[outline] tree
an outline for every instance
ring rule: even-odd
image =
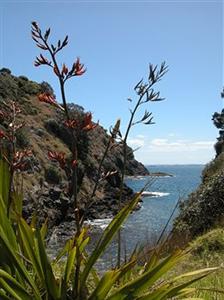
[[[220,113],[216,112],[213,114],[212,119],[215,126],[219,129],[219,136],[218,136],[216,144],[214,145],[216,152],[216,157],[220,155],[224,150],[224,109],[222,109],[222,111]],[[224,98],[224,87],[223,90],[221,93],[221,98]]]
[[[54,91],[52,87],[48,82],[44,81],[43,82],[42,81],[40,85],[41,89],[41,93],[47,93],[53,95],[54,95]]]

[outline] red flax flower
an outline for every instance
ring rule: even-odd
[[[59,104],[58,104],[54,96],[48,93],[42,93],[38,95],[38,97],[39,101],[44,102],[56,107],[61,108],[59,109],[63,110],[65,109]]]
[[[65,154],[64,152],[48,151],[48,156],[50,160],[59,162],[60,167],[63,169],[65,168],[66,163],[65,158]]]
[[[54,73],[58,76],[60,76],[60,72],[56,66],[53,67]]]
[[[34,66],[37,67],[41,65],[47,65],[51,66],[51,62],[41,54],[40,53],[40,57],[36,57],[36,59],[34,63]]]
[[[69,74],[68,73],[68,69],[66,65],[64,64],[63,63],[62,72],[62,76]]]
[[[88,131],[93,129],[99,124],[94,124],[92,121],[92,114],[90,113],[86,113],[84,118],[84,122],[82,128],[82,129]]]
[[[77,160],[73,160],[72,163],[72,167],[73,169],[77,167],[78,161]]]
[[[86,68],[84,68],[84,64],[81,64],[80,62],[80,58],[77,58],[76,62],[73,64],[73,69],[72,67],[73,73],[75,76],[79,76],[83,75],[86,71]]]
[[[0,139],[7,138],[6,134],[0,129]]]
[[[74,119],[70,120],[66,120],[64,123],[66,127],[74,129],[77,128],[81,130],[88,131],[94,129],[98,124],[93,123],[92,120],[92,114],[90,113],[86,113],[82,122],[78,122],[80,121]]]
[[[64,123],[64,124],[66,127],[74,129],[74,128],[78,127],[79,124],[77,120],[71,119],[73,120],[66,120]]]
[[[14,156],[13,161],[13,166],[14,170],[18,170],[22,171],[26,168],[27,164],[26,158],[32,156],[32,151],[30,150],[26,150],[22,151],[17,151]]]
[[[56,65],[53,67],[53,70],[55,74],[59,77],[61,76],[63,79],[68,73],[68,69],[66,65],[64,64],[63,64],[61,72],[60,71]]]

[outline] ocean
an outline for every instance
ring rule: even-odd
[[[201,181],[201,173],[204,167],[203,165],[161,165],[157,166],[148,166],[149,172],[163,172],[172,175],[172,177],[155,177],[147,189],[153,196],[147,197],[143,197],[143,200],[141,209],[131,215],[125,225],[125,232],[127,236],[127,239],[132,240],[133,235],[136,243],[140,243],[146,239],[154,238],[158,237],[166,224],[176,205],[179,199],[183,200],[187,198],[187,195],[197,188]],[[147,177],[140,177],[139,179],[129,178],[126,181],[127,185],[131,187],[135,191],[139,191],[146,183],[148,179]],[[172,219],[168,226],[168,230],[172,229]],[[173,219],[178,213],[178,208],[174,214]]]
[[[153,165],[151,166],[147,166],[150,172],[163,172],[172,175],[172,177],[150,177],[151,179],[147,176],[127,177],[125,181],[127,185],[137,192],[141,190],[148,181],[150,182],[145,194],[150,193],[150,197],[146,195],[142,198],[141,209],[131,214],[125,223],[122,228],[122,245],[123,253],[131,253],[137,244],[139,246],[152,243],[156,241],[167,222],[175,207],[180,198],[183,200],[187,198],[187,195],[197,188],[201,181],[201,173],[205,165]],[[115,262],[117,243],[113,241],[105,255],[103,256],[98,265],[100,268],[105,268],[105,265],[113,265]],[[102,229],[106,227],[110,220],[103,219],[101,220],[96,220],[92,223]],[[167,227],[168,232],[172,227],[172,220]],[[178,214],[178,210],[177,208],[172,219]]]
[[[154,165],[147,167],[151,173],[162,172],[172,175],[172,177],[168,176],[152,177],[147,176],[127,177],[125,180],[126,184],[132,188],[136,192],[140,191],[148,181],[150,183],[145,192],[144,198],[142,196],[141,208],[131,214],[122,227],[121,233],[122,247],[122,257],[128,256],[136,246],[140,247],[146,244],[149,245],[155,243],[160,235],[172,213],[179,199],[183,200],[187,198],[188,194],[197,188],[201,181],[201,173],[205,165]],[[111,267],[116,265],[117,247],[117,238],[116,236],[107,249],[105,253],[98,261],[96,265],[98,271],[103,271]],[[87,221],[88,224],[93,225],[91,232],[91,241],[88,247],[88,251],[92,251],[100,236],[112,219],[98,219],[93,221]],[[55,249],[61,248],[57,240],[52,239],[49,248],[49,253],[53,258],[55,255]],[[171,231],[173,218],[179,213],[177,208],[170,222],[167,227],[167,231]]]

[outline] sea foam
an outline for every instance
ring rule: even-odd
[[[167,196],[171,193],[163,192],[158,192],[144,191],[142,194],[143,197],[162,197]]]

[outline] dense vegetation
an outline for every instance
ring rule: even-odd
[[[178,271],[185,270],[192,270],[196,267],[207,266],[222,266],[224,257],[224,234],[223,230],[224,210],[224,146],[224,112],[223,109],[220,113],[216,112],[212,115],[212,120],[214,124],[219,130],[217,141],[214,146],[216,153],[216,157],[209,163],[205,167],[202,173],[202,182],[195,192],[190,194],[187,199],[182,202],[180,206],[180,212],[174,223],[173,234],[171,240],[183,246],[189,242],[193,250],[189,255],[186,263],[180,264],[177,268]],[[224,296],[224,276],[223,267],[217,273],[207,277],[195,285],[198,291],[195,294],[195,296],[207,300],[213,299],[222,300]],[[221,96],[224,96],[223,91]]]

